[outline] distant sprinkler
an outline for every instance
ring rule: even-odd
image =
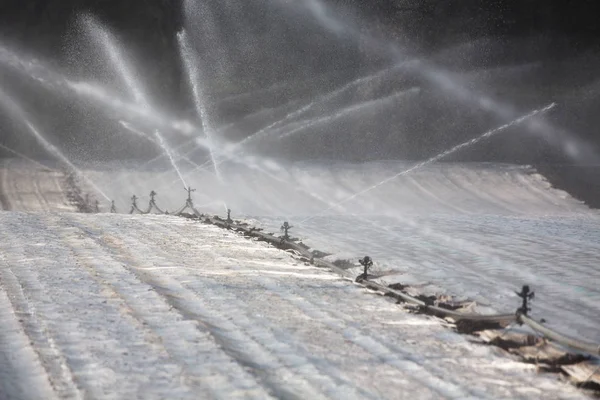
[[[368,276],[368,270],[371,266],[372,268],[373,263],[372,259],[368,256],[363,257],[365,258],[359,259],[359,263],[364,267],[364,271],[363,274],[359,275],[356,280],[358,283],[358,281],[367,280]]]
[[[286,220],[286,222],[284,222],[280,229],[284,234],[283,238],[284,240],[288,240],[290,239],[289,234],[289,230],[294,227],[290,225],[289,224]]]
[[[190,207],[193,207],[193,202],[191,194],[197,190],[195,189],[190,188],[192,187],[187,187],[186,190],[188,194],[188,196],[186,202]]]
[[[132,208],[131,206],[130,214],[133,214],[138,207],[137,204],[138,197],[135,195],[133,195],[131,199],[132,203]]]

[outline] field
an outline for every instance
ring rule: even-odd
[[[134,190],[141,197],[152,189],[158,191],[157,204],[174,211],[185,202],[185,191],[169,188],[175,174],[111,169],[89,169],[84,173],[118,203],[121,214],[79,214],[68,202],[68,188],[59,172],[46,171],[18,162],[5,162],[0,170],[3,205],[0,222],[0,390],[7,399],[148,398],[420,398],[586,398],[586,393],[497,349],[477,343],[473,337],[454,333],[441,319],[408,313],[389,299],[374,294],[326,270],[307,265],[293,255],[215,227],[172,216],[128,215],[128,200]],[[330,253],[329,259],[357,259],[368,253],[376,262],[374,270],[385,283],[403,282],[433,293],[445,293],[477,301],[478,312],[514,311],[520,303],[513,292],[527,282],[537,291],[532,314],[562,332],[593,341],[599,341],[598,213],[549,186],[542,177],[524,167],[484,165],[435,165],[415,175],[402,178],[346,205],[344,211],[319,212],[329,207],[323,199],[338,201],[357,188],[374,185],[400,165],[376,163],[362,166],[299,166],[291,172],[274,171],[283,181],[276,184],[259,181],[259,175],[247,171],[229,172],[230,185],[221,188],[200,174],[189,175],[190,186],[203,188],[195,197],[224,198],[238,217],[275,231],[285,219],[295,226],[292,232],[311,247]],[[223,205],[205,205],[208,210],[224,215]],[[251,187],[262,188],[261,195],[252,195]]]

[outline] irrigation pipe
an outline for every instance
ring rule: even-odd
[[[578,339],[572,338],[554,331],[548,328],[536,321],[523,314],[519,314],[517,317],[517,321],[526,325],[538,333],[542,334],[544,337],[564,346],[567,347],[596,356],[600,356],[600,345],[595,343],[587,342]]]
[[[443,318],[449,318],[456,322],[462,321],[475,323],[507,325],[515,321],[526,325],[546,338],[559,344],[594,356],[600,356],[600,345],[595,343],[587,342],[569,337],[548,328],[520,312],[508,314],[501,314],[485,315],[470,313],[463,313],[433,305],[403,292],[370,280],[366,279],[358,282],[363,286],[376,291],[390,295],[418,307],[420,312]],[[233,221],[222,219],[216,216],[212,217],[200,213],[189,201],[176,215],[180,215],[185,208],[190,208],[200,221],[225,229],[234,230],[245,235],[268,243],[282,250],[292,250],[315,266],[328,269],[336,273],[345,279],[354,281],[354,277],[345,270],[328,261],[321,258],[316,258],[309,248],[292,240],[285,239]],[[143,213],[134,202],[131,208]],[[149,212],[153,207],[162,213],[159,207],[151,203]]]

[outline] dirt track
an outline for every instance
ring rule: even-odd
[[[22,211],[44,211],[71,212],[77,210],[68,201],[64,188],[65,176],[60,172],[42,168],[23,161],[8,159],[0,160],[0,205],[3,210]]]

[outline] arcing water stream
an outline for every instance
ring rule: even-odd
[[[21,106],[14,101],[13,98],[0,87],[0,102],[13,118],[18,118],[27,127],[29,131],[43,148],[63,163],[68,170],[85,179],[88,184],[99,194],[107,201],[111,200],[99,187],[82,173],[60,150],[46,139],[30,120]]]

